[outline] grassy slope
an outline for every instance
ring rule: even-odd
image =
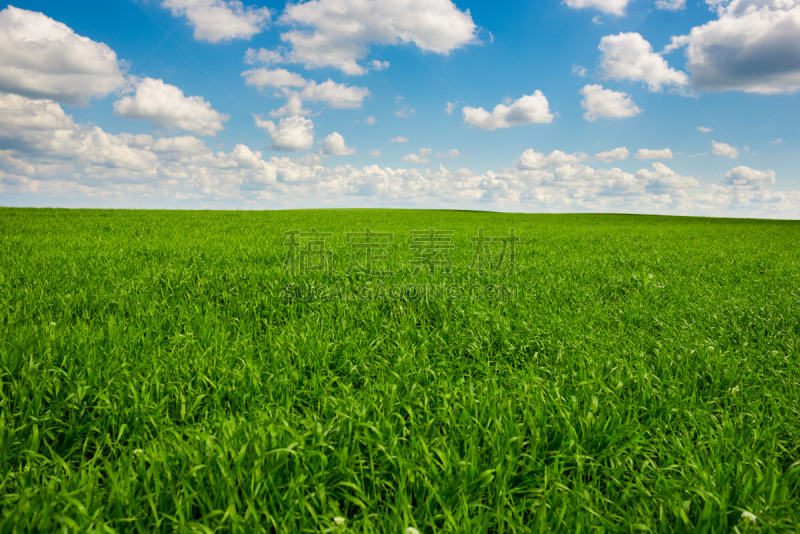
[[[528,215],[367,210],[288,212],[131,212],[2,209],[0,223],[0,529],[56,531],[63,527],[150,531],[191,530],[313,532],[334,528],[333,516],[348,518],[340,532],[401,532],[410,525],[426,532],[631,531],[730,532],[750,510],[764,531],[800,531],[800,326],[800,223],[631,216]],[[284,283],[282,231],[312,227],[335,232],[336,280],[345,281],[344,231],[395,231],[398,243],[391,256],[400,281],[421,281],[407,275],[408,231],[434,227],[457,231],[454,282],[480,282],[469,269],[472,236],[480,226],[497,236],[513,226],[524,239],[517,252],[519,302],[286,302],[279,297]]]

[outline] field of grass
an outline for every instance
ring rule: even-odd
[[[426,211],[158,212],[1,209],[0,214],[0,532],[317,532],[422,533],[607,532],[800,532],[800,222],[601,215],[532,215]],[[394,284],[443,284],[460,287],[515,286],[509,298],[411,298],[407,292],[369,298],[310,297],[312,285],[374,287],[387,280]],[[292,277],[285,269],[284,231],[312,229],[334,233],[326,245],[334,253],[331,277],[315,271]],[[344,234],[368,229],[395,233],[384,265],[396,273],[391,280],[346,272],[351,252]],[[452,276],[413,271],[409,230],[453,230]],[[519,235],[514,271],[480,273],[470,267],[478,227],[488,236]]]

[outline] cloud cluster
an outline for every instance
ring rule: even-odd
[[[665,86],[684,86],[688,84],[688,76],[684,73],[670,68],[662,56],[655,53],[650,43],[637,33],[622,33],[603,37],[599,46],[601,53],[601,69],[603,77],[618,80],[636,81],[646,83],[651,91],[659,91]]]
[[[581,153],[567,154],[559,150],[555,150],[548,155],[542,153],[536,152],[532,149],[528,149],[520,156],[514,164],[515,167],[521,170],[551,170],[554,168],[569,165],[573,165],[578,164],[588,158],[587,154]]]
[[[249,39],[262,31],[269,23],[272,17],[268,8],[245,7],[239,0],[163,0],[162,5],[170,10],[173,16],[180,17],[186,17],[189,23],[194,29],[194,39],[214,43],[238,39]]]
[[[370,91],[364,87],[351,86],[337,83],[329,79],[321,83],[306,79],[301,75],[282,69],[257,68],[248,70],[242,73],[247,85],[254,86],[263,91],[268,88],[280,90],[287,99],[287,110],[279,111],[274,116],[281,114],[305,114],[298,111],[302,106],[302,101],[319,102],[325,102],[331,107],[337,109],[352,109],[361,108],[364,100],[370,96]]]
[[[603,162],[610,163],[614,161],[620,161],[624,160],[628,158],[630,154],[626,147],[620,147],[615,149],[598,153],[595,156],[596,159]]]
[[[293,28],[281,34],[281,40],[290,47],[283,59],[288,62],[301,63],[307,68],[335,67],[347,75],[363,75],[371,68],[379,70],[389,65],[381,62],[366,67],[358,63],[366,58],[372,45],[386,46],[395,43],[414,43],[421,51],[446,54],[477,41],[477,28],[469,12],[459,10],[451,0],[409,0],[402,2],[389,2],[378,0],[312,0],[302,3],[288,4],[279,22]]]
[[[688,35],[673,37],[666,51],[686,47],[687,69],[691,74],[691,83],[696,89],[715,91],[737,90],[765,94],[788,93],[800,90],[800,0],[705,0],[717,13],[717,19],[692,29]]]
[[[634,155],[638,159],[673,159],[673,154],[670,148],[666,148],[664,149],[641,149]]]
[[[772,191],[769,187],[775,183],[775,172],[739,167],[729,172],[723,182],[702,187],[694,177],[682,175],[659,162],[633,173],[615,169],[597,169],[582,163],[588,156],[554,151],[547,155],[530,150],[523,151],[514,167],[478,174],[462,167],[454,171],[440,165],[436,169],[341,165],[331,168],[321,167],[319,157],[295,159],[280,157],[267,158],[241,143],[228,152],[213,152],[194,136],[155,138],[149,135],[110,134],[97,127],[78,125],[56,102],[2,93],[0,100],[0,190],[36,193],[41,198],[95,195],[129,205],[133,198],[143,203],[155,198],[225,207],[232,201],[293,207],[326,206],[333,198],[338,205],[372,205],[512,210],[517,211],[613,211],[658,213],[795,217],[800,194]],[[290,117],[277,124],[258,119],[277,145],[291,145],[287,139],[311,126],[305,119]],[[353,150],[334,132],[321,143],[322,154],[345,154]],[[433,152],[427,147],[408,159],[420,164]]]
[[[415,164],[426,164],[430,162],[428,158],[432,152],[432,148],[420,148],[419,154],[410,154],[403,157],[402,160],[403,162]]]
[[[583,87],[580,92],[583,97],[581,104],[586,111],[583,117],[588,121],[592,122],[600,118],[627,118],[635,116],[644,111],[638,107],[627,93],[614,91],[609,89],[604,89],[602,85],[598,84],[591,84]]]
[[[125,83],[124,65],[117,59],[116,53],[106,45],[76,34],[71,28],[40,13],[9,6],[0,12],[0,91],[18,94],[33,98],[45,98],[69,105],[86,105],[91,98],[106,96]]]
[[[737,148],[725,143],[720,142],[712,141],[712,153],[719,156],[726,157],[731,159],[735,159],[739,156],[739,152]]]
[[[323,155],[342,156],[351,155],[355,153],[355,148],[347,147],[344,139],[342,135],[336,132],[333,132],[326,138],[322,142],[321,146]]]
[[[501,128],[509,128],[515,126],[536,123],[551,123],[555,117],[550,112],[548,100],[541,91],[537,90],[531,95],[526,95],[513,102],[498,104],[491,113],[481,107],[477,108],[465,106],[462,110],[465,123],[482,130],[495,130]]]
[[[178,88],[155,79],[145,78],[137,82],[134,96],[126,96],[114,103],[114,114],[123,118],[149,120],[158,128],[178,128],[202,136],[215,136],[216,132],[224,129],[223,123],[229,120],[229,116],[212,109],[211,104],[199,96],[188,97]]]
[[[265,120],[260,116],[254,116],[256,126],[268,133],[272,140],[271,150],[290,152],[294,151],[307,150],[313,146],[315,133],[313,121],[309,119],[295,115],[280,119],[277,124],[269,120]]]

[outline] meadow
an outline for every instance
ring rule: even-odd
[[[522,533],[527,532],[800,532],[800,222],[615,215],[531,215],[441,211],[353,210],[204,212],[0,209],[0,532]],[[489,236],[517,236],[514,261],[480,272],[473,259],[479,227]],[[415,268],[420,251],[409,231],[447,230],[451,267]],[[304,259],[283,232],[331,232],[324,246],[331,270],[301,269]],[[351,268],[370,253],[346,232],[392,232],[379,264],[395,276],[379,277]],[[440,289],[422,297],[408,289],[429,284]],[[499,264],[502,240],[486,245]],[[511,288],[502,299],[488,286]]]

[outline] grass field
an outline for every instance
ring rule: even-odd
[[[1,209],[0,226],[0,532],[406,532],[512,533],[517,532],[800,532],[800,222],[601,215],[530,215],[428,211],[158,212]],[[332,231],[333,270],[292,277],[285,269],[284,231]],[[351,251],[344,234],[366,229],[395,233],[384,264],[396,274],[391,280],[346,272]],[[453,230],[452,276],[413,271],[410,230]],[[515,270],[483,273],[470,268],[475,237],[482,226],[487,236],[517,235]],[[508,298],[451,298],[439,291],[430,298],[412,298],[407,287],[431,283],[459,287],[516,286]],[[374,287],[388,280],[404,289],[385,298],[311,293],[311,286]]]

